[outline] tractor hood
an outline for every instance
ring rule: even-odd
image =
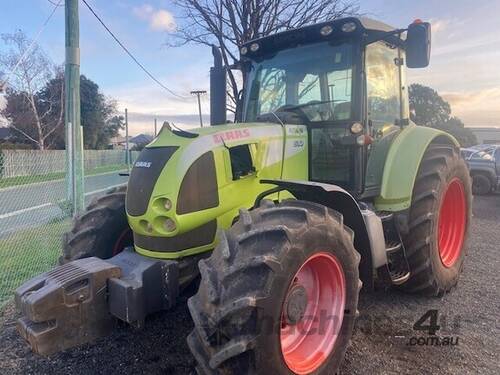
[[[280,178],[286,128],[276,124],[264,123],[249,123],[217,126],[179,131],[164,127],[160,133],[141,153],[132,168],[128,184],[126,207],[129,224],[133,231],[136,250],[144,255],[167,258],[178,257],[180,251],[184,256],[188,250],[203,251],[208,246],[213,246],[216,229],[227,222],[229,226],[237,213],[237,208],[244,206],[251,206],[256,194],[270,187],[259,183],[261,178]],[[234,170],[238,164],[249,160],[250,166],[244,175],[235,175]],[[301,136],[306,137],[305,126],[294,126],[294,129],[301,128]],[[250,192],[246,198],[237,192],[243,190]]]

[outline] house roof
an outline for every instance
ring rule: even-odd
[[[129,142],[136,144],[145,144],[149,143],[153,140],[153,136],[145,134],[140,134],[136,136],[129,139]]]

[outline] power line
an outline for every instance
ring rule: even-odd
[[[52,11],[40,28],[37,33],[35,37],[32,41],[28,47],[23,53],[17,62],[14,67],[10,72],[6,74],[6,78],[4,80],[0,85],[0,88],[4,86],[8,83],[9,76],[13,75],[20,65],[28,55],[31,50],[40,37],[42,33],[60,5],[63,0],[58,0],[57,4],[56,2],[48,1],[55,6]]]
[[[115,35],[87,2],[86,0],[82,0],[82,1],[101,24],[112,37],[129,56],[148,76],[161,87],[172,95],[181,99],[187,99],[187,97],[182,96],[176,93],[167,87],[151,74],[125,46]]]

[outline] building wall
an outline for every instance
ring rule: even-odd
[[[469,128],[476,136],[479,144],[500,144],[500,127],[471,127]]]

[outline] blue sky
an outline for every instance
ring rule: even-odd
[[[416,18],[432,21],[433,29],[433,50],[431,64],[428,69],[408,70],[409,82],[418,82],[434,87],[451,103],[454,114],[462,118],[468,126],[500,126],[500,21],[500,0],[437,0],[433,1],[387,0],[361,1],[361,10],[369,15],[398,27],[405,26]],[[192,45],[176,48],[166,47],[165,43],[176,20],[176,8],[170,1],[160,0],[143,1],[137,0],[87,0],[125,44],[165,85],[183,94],[192,89],[208,89],[208,71],[211,64],[210,50],[205,46]],[[121,109],[129,107],[132,134],[152,130],[152,117],[156,114],[161,122],[166,118],[187,125],[196,123],[196,116],[180,117],[176,116],[196,114],[197,109],[195,100],[179,101],[158,88],[129,58],[101,27],[82,3],[80,7],[81,57],[81,72],[99,84],[103,92],[117,100]],[[32,38],[53,8],[48,0],[2,0],[0,28],[0,33],[12,32],[19,28],[23,30]],[[56,63],[62,63],[64,59],[64,10],[61,6],[42,35],[39,43]],[[208,113],[209,106],[206,97],[203,102],[203,113]]]

